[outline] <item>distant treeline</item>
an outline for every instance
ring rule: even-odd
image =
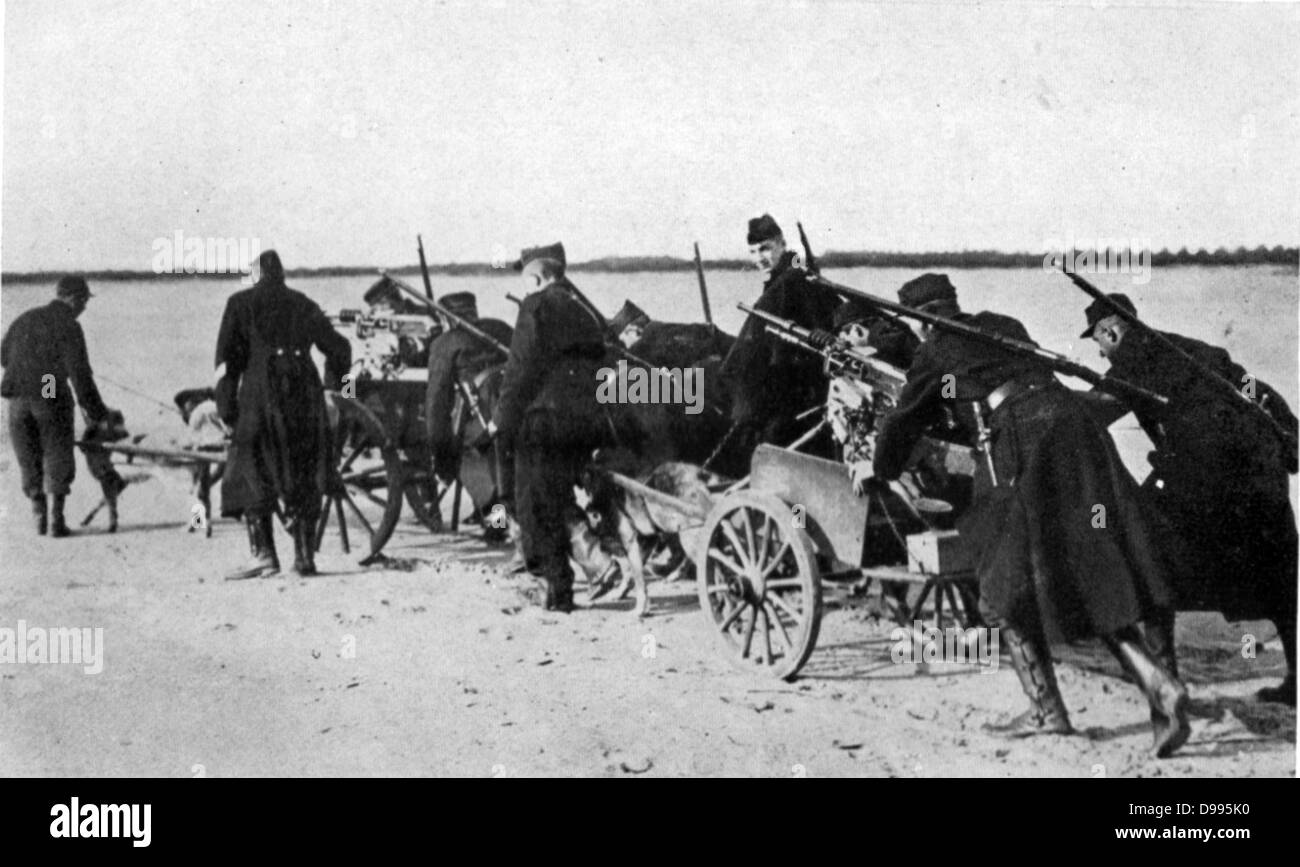
[[[1047,253],[976,250],[952,252],[852,252],[830,251],[816,255],[819,266],[827,268],[873,267],[918,269],[1041,268]],[[1300,248],[1277,246],[1270,248],[1261,245],[1253,249],[1241,247],[1231,251],[1221,247],[1211,252],[1203,248],[1193,252],[1185,247],[1175,252],[1165,249],[1151,254],[1151,266],[1156,267],[1194,265],[1205,266],[1282,265],[1300,268]],[[695,266],[693,260],[664,256],[608,257],[569,265],[571,271],[615,273],[691,271]],[[148,271],[103,270],[82,272],[89,281],[122,281],[239,278],[232,274],[179,274]],[[377,267],[333,267],[288,269],[287,278],[344,277],[379,277]],[[487,263],[451,263],[429,266],[430,273],[445,276],[514,275],[511,269],[495,268]],[[0,281],[11,283],[52,283],[66,272],[17,272],[0,274]],[[703,262],[707,270],[748,270],[754,266],[748,259],[716,259]],[[386,269],[397,276],[410,277],[421,275],[417,265]]]

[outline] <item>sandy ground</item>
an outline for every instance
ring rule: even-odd
[[[123,495],[121,531],[109,536],[100,523],[67,540],[40,538],[32,534],[7,443],[0,443],[0,556],[0,625],[103,627],[104,670],[95,676],[74,665],[0,664],[0,775],[179,776],[313,775],[626,776],[638,775],[889,776],[1278,776],[1295,774],[1295,712],[1251,701],[1253,690],[1276,681],[1285,667],[1271,625],[1225,623],[1215,615],[1180,616],[1181,653],[1194,703],[1193,737],[1177,758],[1152,760],[1146,702],[1097,648],[1064,648],[1058,676],[1080,736],[1005,743],[980,731],[980,723],[1023,706],[1018,684],[1008,664],[989,674],[964,665],[894,665],[889,658],[889,632],[861,602],[830,606],[816,654],[793,685],[733,669],[708,630],[689,582],[655,585],[653,616],[639,621],[620,604],[563,615],[542,613],[521,601],[518,582],[499,573],[506,552],[480,543],[473,532],[435,536],[407,523],[390,544],[385,568],[361,569],[327,536],[319,578],[288,576],[234,583],[220,581],[221,572],[245,558],[244,533],[233,522],[219,522],[211,539],[183,532],[190,505],[182,472],[157,468]],[[77,522],[96,500],[82,466],[68,516]],[[1265,641],[1257,659],[1245,660],[1237,651],[1245,631]],[[281,555],[292,549],[278,530]]]

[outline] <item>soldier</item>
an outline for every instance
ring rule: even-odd
[[[260,279],[251,288],[234,293],[227,302],[218,337],[216,355],[219,378],[216,392],[221,418],[233,431],[222,491],[222,515],[245,519],[253,561],[226,576],[227,581],[274,575],[279,571],[271,517],[278,510],[294,538],[296,573],[314,575],[314,531],[321,504],[330,448],[322,381],[310,354],[313,345],[325,355],[325,387],[338,390],[351,362],[349,340],[337,333],[318,305],[303,294],[284,285],[284,270],[276,252],[268,249],[259,258]]]
[[[796,420],[801,413],[826,401],[827,381],[821,370],[821,359],[769,333],[762,319],[751,317],[745,323],[721,370],[729,382],[737,451],[747,459],[759,442],[786,445],[801,433]],[[832,342],[833,314],[840,301],[832,292],[808,283],[805,272],[795,264],[795,253],[788,250],[780,227],[769,214],[750,220],[747,238],[752,256],[764,277],[763,291],[754,308],[791,320],[814,331],[814,341],[820,347]]]
[[[1098,299],[1086,309],[1087,327],[1081,336],[1093,338],[1110,364],[1110,374],[1169,397],[1169,405],[1126,403],[1096,392],[1095,400],[1107,425],[1132,409],[1155,447],[1148,457],[1153,468],[1142,489],[1167,534],[1163,547],[1182,610],[1218,610],[1230,621],[1270,618],[1277,627],[1283,645],[1288,671],[1281,686],[1259,690],[1259,699],[1296,705],[1297,530],[1289,495],[1288,473],[1296,472],[1294,449],[1286,447],[1269,423],[1147,329],[1134,325]],[[1177,334],[1163,333],[1163,337],[1253,397],[1294,437],[1298,422],[1276,390],[1252,377],[1222,349]],[[1173,617],[1148,625],[1151,643],[1176,671],[1173,636]],[[1137,308],[1126,295],[1108,296],[1134,316]]]
[[[650,317],[632,302],[628,299],[621,309],[609,323],[608,334],[611,339],[621,344],[624,348],[629,349],[640,340],[646,328],[651,322]]]
[[[1127,473],[1106,430],[1097,423],[1082,400],[1059,383],[1042,363],[966,336],[927,328],[895,408],[883,421],[873,465],[876,479],[898,479],[923,431],[940,418],[945,404],[977,402],[992,431],[976,473],[974,501],[958,524],[974,555],[985,621],[997,628],[1031,704],[1030,711],[990,731],[1013,737],[1073,731],[1053,671],[1048,641],[1100,637],[1142,688],[1151,706],[1156,756],[1171,755],[1188,737],[1185,687],[1153,659],[1136,624],[1169,607],[1172,601],[1141,512],[1136,485]],[[1031,339],[1019,321],[989,312],[962,314],[947,276],[928,274],[904,284],[899,293],[901,304],[1025,342]]]
[[[514,444],[515,462],[515,498],[522,545],[529,570],[543,579],[546,609],[569,612],[574,608],[566,513],[576,506],[573,489],[594,449],[608,441],[610,423],[596,402],[597,372],[604,364],[606,323],[565,277],[565,256],[562,244],[525,249],[517,266],[530,293],[521,303],[498,403],[492,420],[475,445],[484,450],[497,435]]]
[[[468,415],[453,419],[458,394],[464,402],[467,389],[478,399],[476,379],[483,371],[506,360],[505,354],[450,321],[447,329],[430,343],[425,413],[429,447],[432,453],[435,473],[448,485],[458,476],[461,459],[461,432],[465,424],[473,421],[474,408],[468,406],[462,411]],[[479,319],[475,296],[470,291],[443,295],[439,303],[451,312],[466,319],[508,348],[514,333],[510,326],[498,319]],[[477,492],[471,486],[471,495],[482,512],[492,503],[478,501],[488,492]],[[510,496],[503,483],[492,495]]]
[[[24,493],[31,499],[38,535],[69,536],[63,505],[75,475],[73,405],[79,404],[88,426],[98,427],[108,414],[95,383],[81,326],[77,322],[92,296],[85,278],[69,275],[58,280],[55,301],[22,314],[14,320],[0,344],[0,366],[4,366],[0,395],[8,400],[9,432],[20,468]]]

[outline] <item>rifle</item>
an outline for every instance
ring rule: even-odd
[[[823,348],[818,348],[811,340],[812,331],[802,327],[792,321],[755,308],[742,302],[737,305],[743,312],[758,317],[767,324],[767,330],[784,340],[821,356],[826,360],[828,375],[833,376],[848,375],[878,387],[886,388],[895,396],[906,382],[905,372],[883,361],[861,352],[837,338],[835,342]]]
[[[1264,400],[1257,402],[1249,397],[1232,382],[1210,367],[1184,350],[1162,333],[1148,326],[1134,313],[1126,309],[1078,274],[1062,271],[1074,284],[1092,298],[1106,305],[1112,313],[1140,331],[1147,333],[1165,347],[1172,350],[1198,373],[1221,387],[1225,394],[1229,392],[1255,410],[1267,421],[1289,451],[1294,452],[1297,447],[1297,440],[1264,406]]]
[[[944,331],[975,339],[998,347],[1017,356],[1033,358],[1057,372],[1080,379],[1113,393],[1119,393],[1164,405],[1170,403],[1168,398],[1131,383],[1095,371],[1058,353],[1043,348],[1033,343],[982,330],[977,327],[891,302],[868,293],[829,280],[819,275],[810,275],[808,280],[832,291],[859,299],[880,310],[916,320]]]
[[[417,233],[417,246],[424,285],[427,297],[430,301],[434,300],[434,293],[432,287],[421,236]]]
[[[711,327],[713,326],[710,305],[700,251],[698,242],[694,242],[694,259],[705,319],[707,324]]]
[[[391,280],[398,289],[431,311],[446,318],[463,329],[468,333],[489,345],[504,355],[509,355],[509,348],[485,332],[463,317],[450,311],[442,305],[430,298],[425,298],[415,289],[400,279],[380,269],[379,273]]]
[[[804,260],[805,268],[810,274],[815,275],[819,274],[820,270],[817,264],[807,236],[801,222],[797,222],[796,224],[800,239],[804,252]]]

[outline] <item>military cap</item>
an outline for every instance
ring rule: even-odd
[[[531,262],[540,259],[546,259],[558,262],[562,269],[567,267],[565,251],[562,242],[556,242],[552,244],[523,249],[520,258],[514,265],[515,270],[521,270]]]
[[[1096,325],[1102,320],[1112,315],[1116,315],[1113,306],[1100,300],[1094,300],[1086,309],[1085,313],[1087,322],[1087,327],[1079,337],[1086,338],[1091,337]],[[1136,315],[1136,308],[1132,301],[1123,293],[1110,293],[1106,296],[1124,309]]]
[[[749,220],[748,225],[747,244],[754,245],[773,238],[784,237],[781,228],[770,214],[765,213],[761,216]]]
[[[478,320],[476,297],[472,292],[465,291],[448,294],[438,299],[438,303],[453,314],[471,320]]]
[[[371,306],[384,302],[394,303],[403,296],[390,277],[383,275],[363,295],[363,302]]]
[[[904,306],[916,309],[937,301],[957,301],[956,291],[945,274],[927,273],[903,284],[898,293],[900,303]]]
[[[619,311],[609,322],[609,329],[616,336],[631,325],[637,325],[644,328],[650,321],[650,317],[628,299]]]
[[[67,275],[59,279],[56,288],[56,298],[88,298],[93,296],[85,279],[79,275]]]

